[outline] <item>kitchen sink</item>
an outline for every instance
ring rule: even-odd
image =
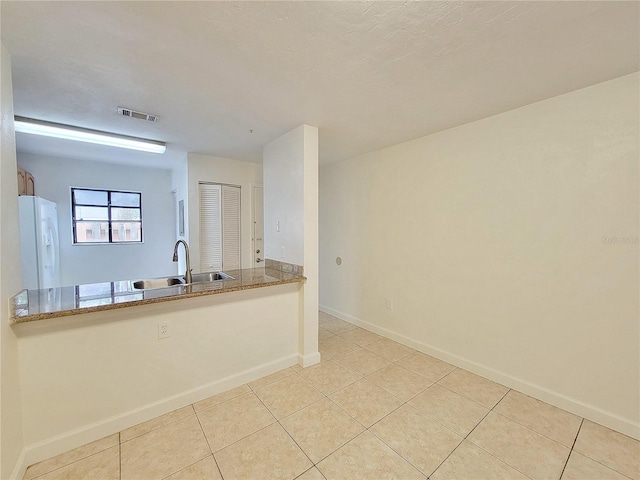
[[[172,277],[146,279],[130,282],[130,290],[144,290],[157,289],[178,286],[187,285],[184,276],[170,276]],[[225,280],[233,280],[234,278],[223,272],[207,272],[192,274],[192,284],[199,284],[208,283]]]
[[[132,289],[139,290],[153,289],[171,287],[169,286],[184,285],[184,280],[180,277],[171,277],[167,278],[159,278],[140,280],[131,282]]]
[[[192,283],[205,283],[222,280],[233,280],[234,278],[227,274],[222,272],[208,272],[204,273],[200,273],[192,274]]]

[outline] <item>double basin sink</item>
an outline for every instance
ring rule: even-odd
[[[170,277],[146,279],[134,281],[130,282],[131,290],[146,290],[164,288],[183,285],[187,285],[186,281],[184,276],[170,276]],[[192,280],[191,284],[199,284],[225,280],[233,280],[234,278],[223,272],[207,272],[192,274]]]

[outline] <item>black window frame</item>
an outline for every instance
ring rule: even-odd
[[[71,200],[73,239],[73,245],[79,245],[132,244],[143,243],[144,238],[142,202],[142,193],[133,191],[100,189],[94,188],[71,187]],[[84,221],[76,218],[76,206],[107,208],[108,239],[106,241],[94,242],[86,242],[78,241],[76,223]],[[113,231],[112,208],[138,210],[140,216],[140,220],[127,220],[127,223],[140,223],[140,240],[123,240],[113,241]],[[76,203],[75,191],[89,191],[107,193],[107,205],[83,203]],[[135,207],[119,205],[112,205],[111,197],[113,193],[137,194],[139,198],[139,206]],[[115,223],[125,223],[120,220],[116,220]]]

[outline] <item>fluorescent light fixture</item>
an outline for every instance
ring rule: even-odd
[[[166,144],[162,142],[116,134],[67,125],[15,116],[15,131],[23,133],[33,134],[57,138],[84,142],[161,154],[166,151]]]

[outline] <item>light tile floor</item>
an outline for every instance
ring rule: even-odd
[[[319,347],[323,362],[310,368],[292,367],[154,419],[30,467],[24,479],[97,479],[101,480],[204,479],[297,479],[301,480],[366,479],[557,479],[569,480],[640,479],[640,442],[628,437],[335,318],[321,313]]]

